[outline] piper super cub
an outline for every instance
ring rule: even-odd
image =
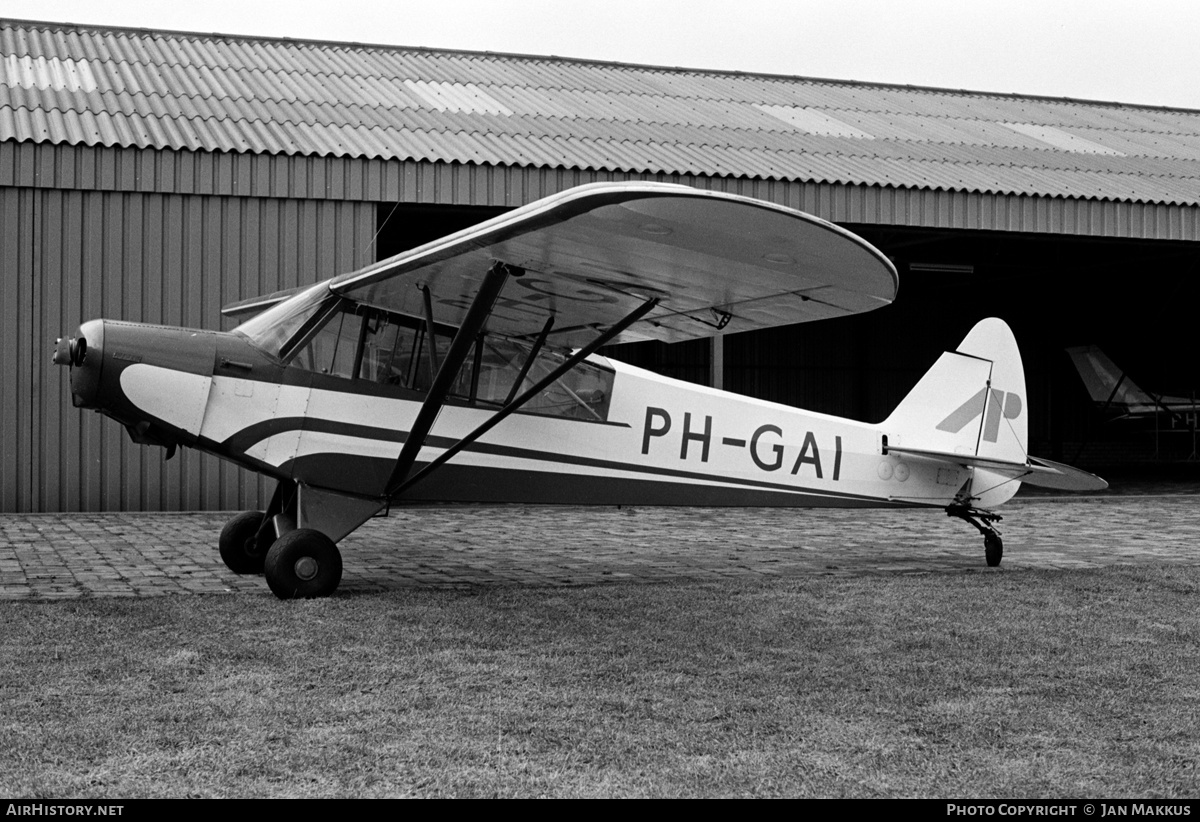
[[[999,564],[1003,546],[990,509],[1010,499],[1023,481],[1071,490],[1102,489],[1105,481],[1077,469],[1028,457],[1024,372],[1013,334],[1000,319],[983,319],[955,351],[944,354],[884,423],[869,424],[808,412],[658,376],[595,354],[605,344],[653,339],[671,342],[854,314],[891,303],[899,283],[888,258],[860,238],[821,219],[768,202],[670,184],[633,182],[586,185],[549,197],[464,231],[310,287],[237,303],[224,313],[250,319],[226,333],[93,319],[55,347],[54,362],[69,367],[73,405],[97,410],[121,423],[138,443],[197,448],[274,477],[278,482],[266,511],[240,513],[220,533],[219,555],[235,573],[262,573],[279,598],[327,596],[337,588],[343,567],[336,543],[390,504],[420,500],[589,504],[938,507],[973,524],[984,536],[986,563]]]

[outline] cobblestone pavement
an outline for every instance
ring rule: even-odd
[[[371,521],[341,543],[346,568],[338,596],[403,588],[518,585],[559,586],[749,578],[984,571],[982,540],[973,528],[936,510],[722,509],[448,505],[403,508]],[[214,546],[228,513],[86,514],[0,515],[0,599],[42,600],[91,596],[146,596],[170,594],[235,593],[271,596],[261,576],[239,577],[225,569]],[[1164,495],[1019,498],[1000,509],[1006,552],[1000,572],[1015,568],[1082,568],[1129,564],[1196,564],[1200,534],[1200,493]]]

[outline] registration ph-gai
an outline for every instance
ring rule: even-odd
[[[810,474],[816,479],[823,479],[825,475],[816,435],[812,430],[804,431],[797,448],[779,425],[768,423],[755,427],[749,437],[714,436],[712,415],[703,415],[701,424],[693,425],[693,419],[702,417],[686,411],[682,414],[682,426],[677,438],[679,460],[689,460],[689,452],[702,463],[709,463],[714,441],[722,448],[732,448],[746,456],[760,471],[768,473],[781,470],[785,463],[785,454],[796,453],[788,473],[794,476],[800,474],[802,467],[808,466]],[[647,407],[643,430],[641,454],[650,455],[652,440],[672,434],[672,416],[665,408]],[[842,451],[842,439],[840,435],[831,435],[832,447],[827,447],[826,454],[832,452],[832,473],[830,478],[834,483],[840,479]],[[727,427],[744,432],[745,425],[739,428],[734,426]],[[675,441],[669,441],[668,450],[675,446]]]

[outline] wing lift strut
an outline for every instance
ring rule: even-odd
[[[553,318],[549,319],[540,333],[504,406],[479,426],[459,440],[414,475],[412,469],[458,373],[477,337],[481,333],[498,295],[509,277],[523,276],[525,270],[496,261],[489,270],[440,367],[397,460],[384,494],[389,503],[472,444],[506,418],[517,411],[576,366],[658,305],[658,297],[646,300],[618,322],[607,329],[524,392],[514,397],[552,328]]]

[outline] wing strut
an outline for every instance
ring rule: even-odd
[[[552,314],[547,320],[528,355],[505,401],[505,406],[511,403],[517,394],[537,356],[540,352],[554,324],[554,317]]]
[[[640,305],[624,318],[608,329],[600,333],[591,343],[579,350],[530,388],[515,399],[509,401],[492,416],[437,457],[416,474],[407,480],[403,477],[389,486],[388,497],[393,499],[426,476],[490,430],[501,421],[516,411],[589,356],[657,306],[659,299],[653,298]],[[551,323],[547,324],[540,339],[544,339]],[[414,441],[411,434],[404,447]],[[421,434],[422,441],[428,431]]]
[[[497,261],[490,267],[439,368],[399,455],[388,484],[386,494],[391,497],[406,478],[438,415],[457,375],[471,348],[491,313],[496,299],[510,275],[521,276],[524,272],[520,269]],[[429,335],[428,344],[431,350],[436,346],[433,338],[432,312],[427,289],[425,294]]]
[[[427,354],[430,366],[430,374],[439,374],[439,365],[435,339],[435,328],[432,310],[432,301],[430,291],[427,285],[421,285],[420,290],[422,291],[426,325],[426,343],[428,350]]]

